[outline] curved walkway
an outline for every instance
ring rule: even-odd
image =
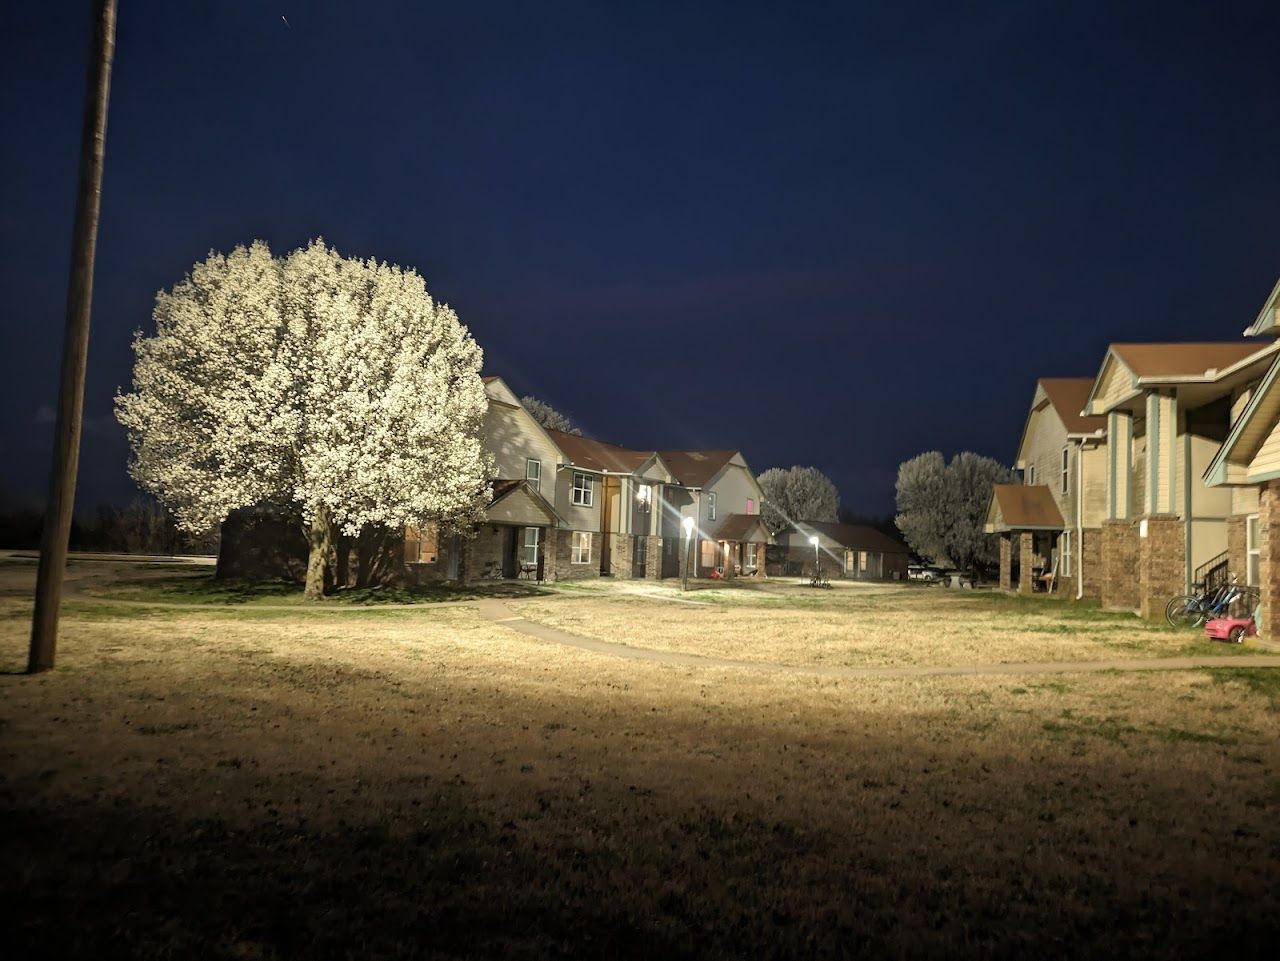
[[[513,614],[503,601],[486,599],[476,603],[481,616],[491,622],[536,639],[607,656],[673,666],[718,669],[740,669],[771,673],[834,678],[853,678],[1039,674],[1046,673],[1090,673],[1114,671],[1163,671],[1226,667],[1249,668],[1280,668],[1280,657],[1264,655],[1231,655],[1112,660],[946,665],[899,665],[856,667],[825,665],[792,665],[698,655],[639,647],[578,635]]]

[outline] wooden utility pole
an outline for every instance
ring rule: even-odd
[[[52,466],[41,543],[28,667],[28,673],[37,673],[54,667],[60,603],[73,515],[81,433],[83,401],[96,245],[98,230],[110,75],[114,51],[117,0],[93,0],[91,36],[73,237]]]

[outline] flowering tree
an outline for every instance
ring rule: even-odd
[[[581,436],[582,431],[574,425],[566,415],[532,395],[527,395],[521,398],[521,403],[529,414],[544,428],[557,430],[571,434]]]
[[[458,531],[481,519],[492,466],[479,437],[487,402],[479,372],[483,354],[450,307],[433,302],[417,272],[372,261],[345,259],[318,240],[283,257],[273,257],[265,242],[210,256],[171,290],[157,294],[154,336],[135,335],[134,391],[116,396],[116,415],[131,439],[130,474],[190,531],[209,530],[237,508],[267,503],[288,507],[304,519],[310,544],[305,596],[319,598],[336,530],[352,535],[368,525],[439,524],[444,531]]]
[[[765,525],[774,533],[784,530],[794,521],[836,521],[838,517],[839,495],[836,486],[824,473],[813,467],[794,466],[789,469],[772,468],[761,473],[757,479],[763,494],[761,513]]]

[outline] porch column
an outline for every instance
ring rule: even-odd
[[[999,586],[1002,591],[1012,591],[1012,535],[1009,531],[999,535],[1000,564],[1000,577]]]
[[[1130,518],[1130,491],[1132,467],[1132,441],[1133,419],[1131,413],[1115,411],[1108,414],[1108,429],[1107,446],[1108,468],[1107,489],[1108,503],[1107,516],[1109,520]]]
[[[1020,559],[1020,566],[1018,590],[1019,594],[1028,595],[1033,594],[1033,577],[1034,535],[1032,531],[1024,531],[1018,534],[1020,545],[1019,555]]]

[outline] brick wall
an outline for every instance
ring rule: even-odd
[[[1247,572],[1247,524],[1245,515],[1237,515],[1228,518],[1226,530],[1227,536],[1227,556],[1229,573],[1238,575],[1241,583],[1245,583]]]
[[[1280,632],[1277,628],[1277,620],[1280,616],[1280,481],[1272,480],[1259,488],[1259,550],[1260,554],[1259,575],[1261,596],[1260,635],[1271,640],[1280,639]]]
[[[1106,520],[1101,530],[1101,548],[1100,552],[1101,584],[1100,596],[1104,607],[1117,609],[1132,610],[1139,606],[1138,587],[1138,550],[1136,521],[1126,520]]]
[[[999,534],[1000,570],[1000,588],[1005,591],[1012,591],[1012,571],[1013,535],[1007,533]]]
[[[555,580],[572,580],[599,576],[600,565],[601,533],[593,532],[589,563],[581,564],[572,563],[573,532],[569,530],[560,530],[554,560]]]
[[[1018,535],[1019,545],[1019,574],[1018,593],[1029,595],[1033,593],[1033,578],[1034,556],[1033,548],[1034,538],[1032,532],[1024,532]]]
[[[1098,529],[1083,529],[1080,533],[1081,542],[1079,546],[1076,572],[1083,580],[1083,597],[1092,599],[1101,597],[1103,579],[1102,562],[1102,531]]]
[[[1147,518],[1147,536],[1139,539],[1139,613],[1144,619],[1161,620],[1168,602],[1172,596],[1186,591],[1186,527],[1179,517],[1168,515],[1155,515]]]
[[[649,579],[659,579],[661,574],[662,548],[662,538],[658,536],[649,536],[646,557],[645,577]]]
[[[610,573],[614,578],[629,579],[633,577],[633,536],[629,534],[611,533],[603,536],[610,537]]]

